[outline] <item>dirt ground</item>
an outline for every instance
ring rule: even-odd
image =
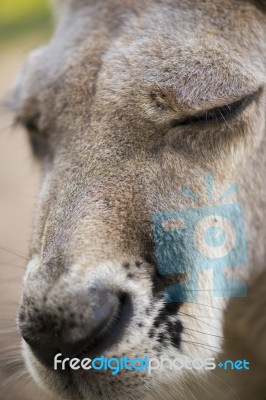
[[[0,400],[29,400],[44,399],[28,377],[22,362],[19,350],[20,342],[16,326],[16,315],[20,298],[23,272],[26,262],[30,240],[33,212],[39,181],[39,173],[38,166],[32,158],[25,133],[22,129],[10,127],[15,117],[2,106],[3,100],[28,52],[44,40],[43,35],[31,35],[30,39],[24,38],[0,47],[0,188]]]

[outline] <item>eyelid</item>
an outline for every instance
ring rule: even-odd
[[[175,127],[189,125],[195,123],[206,123],[214,121],[218,121],[223,122],[236,116],[238,114],[246,109],[253,101],[258,93],[261,92],[261,88],[257,93],[253,93],[234,102],[218,107],[213,108],[189,117],[178,120],[174,120],[171,127]]]

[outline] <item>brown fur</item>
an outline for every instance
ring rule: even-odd
[[[177,1],[173,0],[81,1],[61,1],[59,25],[51,42],[32,54],[13,90],[11,103],[20,121],[30,127],[32,140],[40,141],[42,150],[43,180],[30,255],[31,260],[26,273],[21,311],[25,314],[25,326],[38,322],[43,309],[61,318],[59,305],[71,303],[84,287],[91,289],[98,283],[115,291],[123,288],[133,299],[134,315],[118,347],[106,354],[149,355],[182,357],[180,350],[172,346],[166,321],[156,329],[155,337],[149,338],[149,332],[164,305],[160,295],[160,277],[157,277],[152,236],[152,217],[154,213],[196,206],[180,194],[182,186],[189,186],[201,197],[205,197],[203,175],[210,171],[215,177],[215,195],[221,194],[232,182],[237,181],[241,188],[239,200],[244,205],[250,265],[245,272],[245,279],[250,279],[261,271],[265,266],[265,145],[266,14],[253,2],[235,0]],[[115,379],[106,374],[91,377],[73,372],[72,385],[65,391],[62,387],[65,383],[39,363],[27,348],[25,352],[28,366],[38,382],[66,398],[79,399],[146,398],[148,391],[168,386],[173,378],[168,371],[148,378],[145,374],[123,372]],[[204,357],[214,354],[210,347],[201,347],[189,342],[220,346],[219,339],[206,334],[221,333],[222,314],[207,306],[184,304],[171,321],[181,320],[184,327],[182,350],[184,354]],[[232,103],[251,94],[255,97],[244,111],[231,120],[173,126],[171,122],[186,119],[210,109]],[[213,331],[203,320],[182,317],[182,313],[207,316],[215,325]],[[171,398],[176,398],[180,385],[185,384],[185,376],[175,375],[176,390]],[[201,302],[213,307],[225,305],[207,295]],[[163,331],[167,333],[165,345],[159,344],[158,337]],[[130,278],[124,264],[130,263]],[[192,335],[190,329],[199,332]]]

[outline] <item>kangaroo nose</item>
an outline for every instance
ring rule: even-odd
[[[40,310],[29,318],[19,318],[19,323],[21,334],[37,358],[48,366],[52,367],[55,354],[62,353],[64,357],[90,357],[97,354],[99,355],[108,347],[117,342],[122,335],[125,327],[130,318],[131,312],[131,303],[127,295],[120,295],[111,293],[107,291],[97,291],[97,295],[92,298],[88,295],[85,297],[81,296],[69,302],[64,306],[49,308],[42,311]],[[54,311],[60,309],[60,314]]]

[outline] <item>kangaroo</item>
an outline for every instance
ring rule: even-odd
[[[116,375],[107,370],[73,370],[66,361],[64,369],[54,368],[54,359],[59,353],[63,358],[104,357],[163,357],[183,363],[185,358],[202,360],[214,357],[222,350],[224,317],[229,299],[212,296],[212,276],[210,271],[201,271],[198,301],[166,301],[165,289],[174,284],[180,285],[187,278],[178,273],[162,274],[158,269],[158,255],[154,233],[154,216],[199,207],[194,197],[185,196],[183,188],[188,187],[203,203],[207,201],[204,176],[213,175],[213,197],[218,198],[236,181],[240,190],[231,196],[243,207],[248,261],[247,267],[228,271],[247,283],[258,277],[265,267],[266,213],[265,154],[266,5],[265,1],[225,0],[66,0],[57,2],[58,24],[52,39],[47,45],[31,53],[10,94],[9,104],[16,114],[16,120],[26,128],[34,156],[42,165],[42,182],[34,223],[34,232],[23,287],[18,323],[23,340],[23,352],[28,370],[39,385],[59,398],[75,400],[118,399],[193,398],[186,390],[186,379],[196,380],[201,371],[172,370],[166,361],[163,369],[154,368],[153,372],[123,369]],[[185,253],[193,260],[190,244],[184,241]],[[229,205],[233,199],[228,197],[225,201]]]

